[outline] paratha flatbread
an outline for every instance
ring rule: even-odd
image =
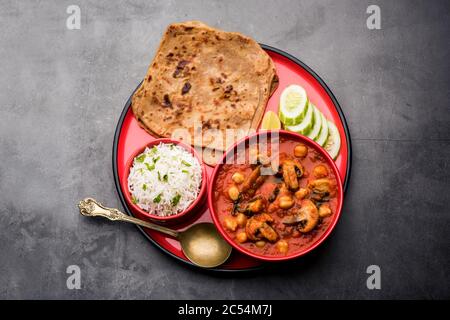
[[[256,130],[263,115],[268,99],[278,83],[274,63],[266,52],[253,40],[239,33],[227,32],[212,28],[200,22],[191,21],[183,23],[171,24],[167,29],[143,82],[132,98],[132,110],[140,125],[151,134],[162,137],[171,137],[181,139],[190,144],[223,150],[235,140],[249,133],[252,129]]]

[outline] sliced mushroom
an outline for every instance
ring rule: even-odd
[[[257,158],[257,164],[259,164],[264,166],[268,166],[271,162],[271,157],[268,157],[270,156],[264,154],[258,153]]]
[[[237,201],[235,201],[233,205],[232,214],[235,215],[238,213],[244,214],[249,216],[262,212],[265,208],[265,200],[262,195],[258,195],[253,198],[247,201],[242,201],[242,197],[239,197]]]
[[[287,186],[292,190],[297,190],[299,186],[298,184],[298,180],[297,175],[295,171],[295,167],[293,161],[289,160],[285,160],[282,165],[282,169],[283,179]]]
[[[247,205],[245,211],[248,214],[253,214],[261,212],[264,208],[264,200],[262,196],[256,196],[256,197],[250,200]]]
[[[301,178],[305,174],[305,170],[301,163],[296,159],[293,160],[293,161],[295,165],[295,169],[297,176],[297,178]]]
[[[256,191],[265,181],[267,177],[268,176],[259,176],[256,180],[252,188],[253,189],[250,189],[252,193],[256,192]]]
[[[274,189],[270,195],[268,199],[269,202],[274,202],[276,199],[280,191],[280,187],[277,185]]]
[[[261,176],[261,166],[257,166],[251,173],[247,178],[242,185],[242,192],[246,193],[250,195],[253,195],[256,191],[264,182],[267,176]]]
[[[319,219],[319,213],[317,208],[311,200],[306,199],[301,201],[301,207],[295,215],[287,216],[283,218],[282,222],[287,225],[296,225],[299,232],[305,233],[309,232],[315,228],[318,223]]]
[[[293,225],[297,225],[301,220],[301,218],[296,214],[294,215],[285,216],[282,220],[282,223],[289,226]]]
[[[257,166],[250,174],[244,182],[243,181],[242,190],[244,192],[248,192],[253,186],[257,180],[260,176],[261,172],[260,166]]]
[[[285,160],[282,164],[282,169],[283,179],[286,184],[291,191],[296,191],[299,187],[298,179],[302,176],[304,171],[302,166],[298,161],[294,160]]]
[[[248,219],[246,227],[246,232],[249,239],[253,241],[257,241],[265,239],[271,242],[275,242],[278,238],[278,233],[269,225],[274,221],[272,217],[265,213],[263,213]]]
[[[328,178],[321,178],[323,179],[318,179],[310,181],[308,185],[308,187],[312,192],[311,199],[315,200],[316,201],[325,201],[327,200],[329,196],[333,196],[335,194],[336,186],[335,181]]]
[[[305,233],[309,232],[315,228],[315,227],[318,223],[319,219],[319,215],[318,210],[314,203],[310,200],[306,199],[307,200],[302,200],[301,207],[299,211],[298,212],[298,217],[299,215],[301,221],[300,222],[297,228],[300,232]]]

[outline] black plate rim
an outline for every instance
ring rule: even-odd
[[[347,170],[344,182],[344,193],[346,192],[350,175],[352,156],[350,134],[345,116],[335,96],[322,79],[309,67],[300,60],[292,55],[277,48],[268,45],[260,44],[263,49],[267,51],[271,51],[280,55],[294,62],[313,76],[325,90],[330,97],[334,104],[341,120],[345,132],[348,152]],[[120,183],[118,174],[117,161],[118,143],[124,120],[127,113],[131,105],[131,98],[134,93],[139,87],[141,83],[139,84],[128,99],[121,114],[116,127],[113,142],[112,163],[115,187],[122,205],[126,214],[133,216],[132,212],[127,205],[122,191],[120,187]],[[260,270],[267,264],[263,262],[260,266],[242,269],[225,269],[218,267],[219,268],[203,269],[199,268],[192,263],[179,257],[163,247],[148,235],[141,226],[136,226],[143,235],[154,245],[165,253],[188,266],[202,270],[205,270],[217,272],[246,272]]]

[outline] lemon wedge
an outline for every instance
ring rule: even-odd
[[[274,130],[279,129],[281,128],[281,124],[279,119],[277,115],[272,111],[267,111],[264,116],[262,122],[261,126],[261,130]]]

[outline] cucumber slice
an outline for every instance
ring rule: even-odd
[[[314,118],[313,122],[313,126],[311,130],[306,136],[313,140],[317,138],[319,135],[321,128],[321,112],[315,106],[311,104],[314,110],[313,118]]]
[[[315,140],[317,143],[323,147],[325,144],[328,137],[328,121],[325,116],[321,112],[321,130],[319,135]]]
[[[339,153],[341,142],[339,131],[334,123],[330,121],[328,121],[328,130],[329,128],[328,138],[326,142],[324,147],[325,149],[330,155],[333,159],[336,159]]]
[[[281,95],[280,100],[279,117],[282,123],[286,125],[295,125],[300,123],[303,119],[305,115],[307,108],[308,104],[308,100],[306,92],[301,86],[295,85],[291,85],[284,89]]]
[[[299,124],[292,126],[290,126],[286,125],[285,128],[290,131],[298,133],[304,135],[308,134],[311,130],[313,125],[314,117],[314,106],[310,103],[308,103],[306,114],[303,119]]]

